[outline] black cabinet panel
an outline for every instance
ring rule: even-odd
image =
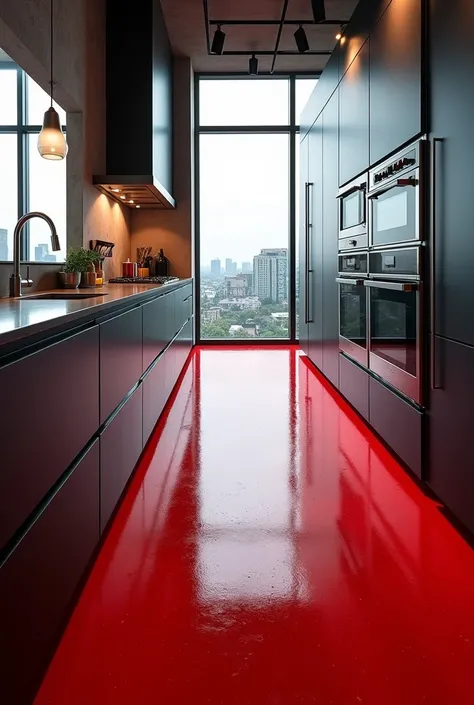
[[[353,407],[367,420],[369,420],[369,374],[364,370],[352,362],[343,355],[339,355],[339,387],[340,391]]]
[[[474,475],[472,431],[472,410],[474,395],[474,348],[436,337],[437,384],[441,387],[432,393],[429,415],[429,459],[428,482],[439,498],[470,531],[474,533]]]
[[[142,310],[140,306],[100,324],[100,420],[102,424],[117,407],[135,385],[140,378],[143,370],[142,353]]]
[[[370,378],[370,423],[382,438],[415,474],[421,479],[422,475],[422,449],[423,427],[423,414],[418,411],[374,378]]]
[[[167,401],[170,391],[168,376],[167,364],[169,360],[168,352],[167,350],[156,363],[143,382],[143,446],[147,442],[159,418]]]
[[[33,510],[96,432],[99,424],[99,334],[96,326],[0,369],[0,387],[3,408],[9,419],[0,424],[1,467],[0,478],[0,548]]]
[[[301,115],[300,128],[302,136],[306,135],[321,112],[338,85],[339,79],[339,55],[340,47],[336,46],[323,72],[318,81],[318,83]]]
[[[80,581],[99,540],[99,449],[97,440],[92,447],[0,570],[0,702],[10,705],[22,705],[33,702],[34,696],[63,629]]]
[[[372,164],[380,160],[422,132],[426,126],[422,125],[422,13],[421,8],[422,0],[392,0],[370,35],[370,160]]]
[[[103,432],[100,437],[100,472],[101,530],[103,531],[133,471],[143,449],[143,426],[142,385],[140,385]]]
[[[323,270],[322,274],[323,326],[323,341],[322,370],[328,379],[337,387],[339,376],[339,341],[338,318],[338,286],[335,280],[338,272],[338,203],[336,198],[338,190],[338,154],[339,150],[338,129],[338,95],[336,91],[323,111],[323,241],[322,254]]]
[[[150,365],[166,346],[169,341],[168,319],[167,315],[170,308],[170,298],[174,295],[171,293],[162,296],[147,304],[142,307],[143,315],[143,371],[146,371]]]
[[[308,274],[308,296],[309,306],[308,317],[309,357],[318,368],[322,370],[323,310],[323,270],[322,251],[323,229],[323,163],[322,140],[323,122],[321,114],[313,126],[308,136],[309,142],[309,178],[310,186],[309,221],[311,225],[309,235],[310,250],[309,254],[310,268]]]
[[[474,259],[474,242],[472,222],[472,133],[474,122],[474,92],[471,87],[474,70],[474,2],[445,2],[441,0],[430,0],[431,37],[430,46],[431,76],[431,128],[433,136],[443,140],[434,144],[434,156],[437,175],[435,197],[436,207],[436,302],[437,316],[435,324],[436,333],[474,346],[474,318],[466,308],[472,300],[472,263]]]
[[[308,195],[307,190],[307,185],[309,181],[309,136],[307,136],[300,145],[300,200],[299,204],[300,212],[299,224],[298,263],[299,282],[298,293],[298,334],[300,346],[305,354],[309,355],[309,332],[307,320],[307,292],[306,288],[308,283],[307,268],[308,259],[307,246],[307,199]]]
[[[367,40],[353,61],[342,80],[339,88],[340,110],[340,168],[339,185],[346,183],[369,168],[369,44]]]

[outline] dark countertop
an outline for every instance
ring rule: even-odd
[[[184,279],[163,285],[151,284],[109,284],[91,289],[68,290],[60,289],[45,291],[36,291],[30,294],[25,294],[20,298],[0,298],[0,346],[17,341],[36,334],[62,327],[89,317],[100,317],[123,305],[131,305],[155,298],[160,292],[165,293],[191,282],[193,279]],[[95,292],[99,294],[106,292],[106,296],[95,296],[91,298],[74,300],[68,299],[64,300],[32,299],[30,297],[46,294],[87,294]]]

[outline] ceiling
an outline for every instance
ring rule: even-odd
[[[247,72],[249,56],[207,56],[203,0],[160,0],[174,54],[191,57],[195,72]],[[280,20],[284,0],[208,0],[210,19]],[[244,51],[274,50],[278,26],[223,26],[226,35],[225,50]],[[321,71],[330,56],[306,55],[278,56],[274,71]],[[336,43],[337,26],[313,24],[304,25],[311,50],[323,50],[332,51]],[[349,20],[359,0],[326,0],[326,20]],[[313,19],[310,0],[289,0],[286,19],[304,19],[311,23]],[[295,51],[296,47],[293,35],[298,26],[284,26],[279,49]],[[272,57],[259,56],[259,72],[270,72]],[[215,28],[211,26],[211,42]]]

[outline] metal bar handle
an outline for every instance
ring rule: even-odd
[[[368,198],[372,200],[376,199],[380,196],[394,188],[401,187],[399,188],[404,188],[408,186],[412,186],[415,187],[419,185],[419,180],[415,178],[411,178],[407,179],[398,179],[396,182],[389,185],[387,187],[369,195]]]
[[[436,197],[437,175],[437,145],[443,142],[443,138],[434,138],[432,152],[432,170],[431,193],[431,232],[430,255],[430,316],[431,334],[430,357],[430,365],[431,387],[433,391],[440,388],[436,380],[436,340],[435,336],[436,322],[436,244],[437,214]]]
[[[418,285],[417,283],[410,283],[392,282],[369,280],[364,280],[364,286],[371,288],[378,288],[396,291],[405,292],[411,292],[417,289]]]
[[[304,194],[304,218],[305,240],[305,293],[304,291],[305,299],[305,324],[309,323],[308,311],[309,309],[309,273],[310,269],[309,264],[309,205],[308,207],[309,199],[309,183],[305,181]]]
[[[337,195],[337,199],[345,198],[346,197],[356,192],[362,192],[366,191],[366,185],[365,183],[363,184],[354,186],[351,188]]]
[[[364,284],[364,280],[362,279],[346,278],[339,277],[335,279],[336,283],[343,284],[351,286],[360,286]]]

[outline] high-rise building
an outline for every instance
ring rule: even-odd
[[[273,303],[278,303],[288,299],[288,285],[287,281],[288,273],[288,252],[286,248],[271,249],[262,249],[259,255],[254,256],[254,269],[253,273],[254,289],[254,293],[261,302],[267,300]]]
[[[35,256],[35,261],[45,261],[45,257],[49,254],[49,248],[48,244],[39,244],[34,248]]]
[[[5,228],[0,228],[0,260],[8,260],[8,232]]]
[[[237,263],[232,261],[231,263],[230,270],[230,275],[232,276],[236,276],[237,272]]]
[[[221,272],[221,263],[220,259],[216,259],[211,261],[211,275],[216,276],[220,276]]]
[[[250,262],[242,262],[242,273],[251,273],[252,271],[252,263]]]
[[[225,274],[229,276],[233,276],[233,260],[229,258],[226,258],[225,263]]]

